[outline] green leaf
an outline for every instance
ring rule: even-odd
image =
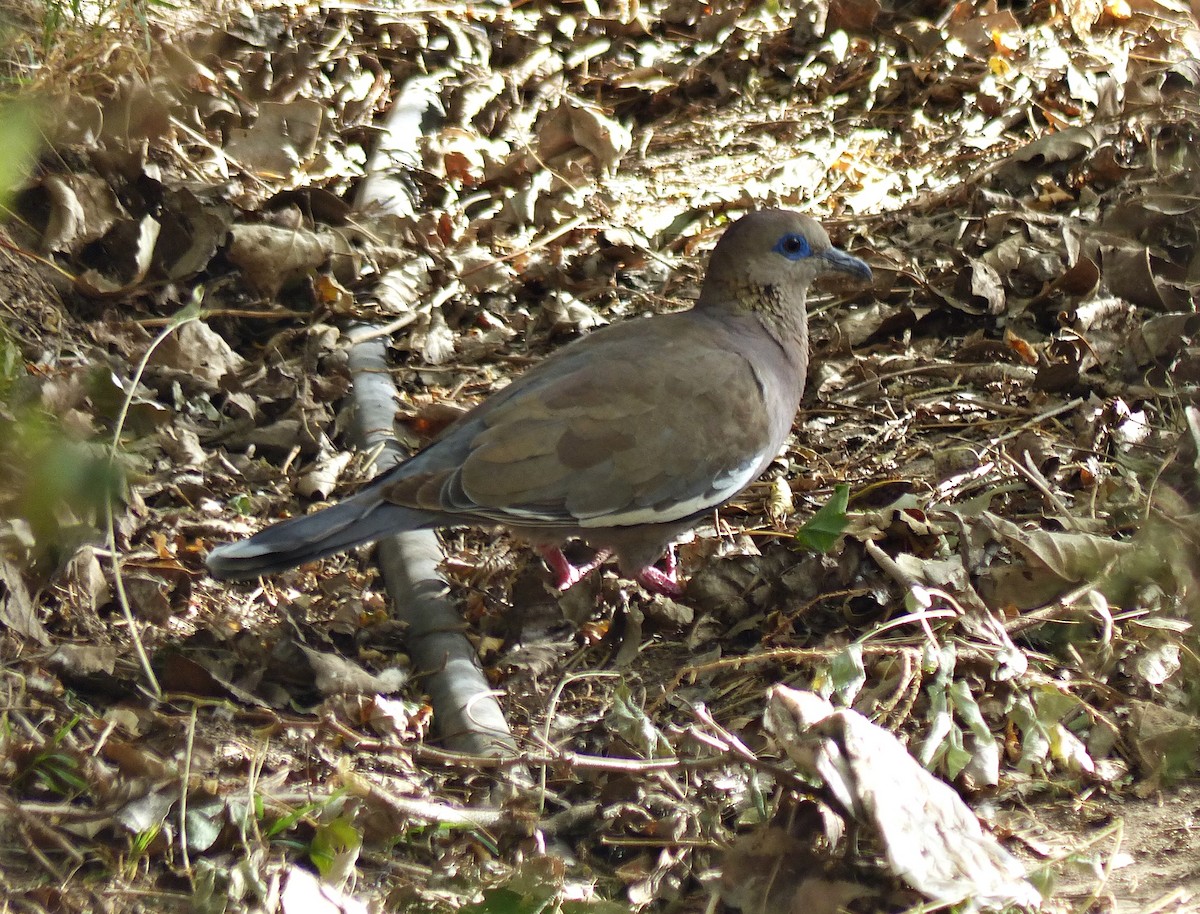
[[[654,721],[634,697],[627,683],[623,682],[614,692],[608,715],[605,722],[607,726],[648,758],[675,758],[675,752],[670,740],[656,725]]]
[[[343,869],[347,863],[356,860],[362,844],[361,834],[351,821],[343,816],[318,826],[309,848],[309,858],[318,869],[322,877],[328,879],[333,878],[335,868]]]
[[[831,685],[840,705],[849,708],[868,679],[862,659],[863,649],[861,644],[851,644],[832,659],[830,667]]]
[[[0,106],[0,146],[5,152],[0,158],[0,211],[6,210],[12,192],[29,173],[32,169],[42,136],[33,105],[8,103]]]
[[[547,899],[543,897],[532,897],[504,887],[485,891],[481,901],[462,906],[458,910],[464,914],[538,914],[546,908]]]
[[[231,498],[228,503],[230,508],[242,516],[253,516],[256,506],[254,499],[242,493]]]
[[[808,548],[823,553],[830,551],[848,525],[847,511],[850,488],[847,484],[837,484],[828,502],[807,521],[796,534],[796,540]]]

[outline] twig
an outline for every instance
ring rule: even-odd
[[[77,866],[81,866],[86,863],[86,857],[74,844],[48,823],[53,820],[47,816],[38,816],[21,804],[16,803],[6,793],[0,793],[0,804],[11,818],[20,821],[24,827],[30,829],[57,846],[61,852]],[[27,842],[27,848],[31,853],[47,870],[65,883],[65,876],[39,851],[35,842]]]
[[[366,787],[365,793],[370,798],[404,816],[451,827],[493,828],[515,820],[517,812],[502,809],[477,807],[468,809],[426,800],[398,796],[364,780],[359,782]]]
[[[190,302],[172,317],[170,322],[150,343],[131,376],[128,388],[116,418],[108,458],[108,470],[110,474],[114,472],[122,433],[136,388],[144,374],[154,351],[181,326],[201,317],[202,287],[197,287]],[[160,699],[162,691],[151,665],[133,615],[121,568],[121,554],[117,546],[112,496],[105,498],[107,544],[110,555],[115,589],[120,607],[129,629],[130,637],[148,684],[154,696]]]
[[[991,440],[990,445],[995,447],[1021,434],[1030,428],[1050,419],[1076,408],[1084,403],[1083,398],[1076,398],[1068,402],[1040,413],[1003,435]]]
[[[479,667],[476,651],[464,634],[461,617],[448,594],[448,586],[438,570],[444,559],[435,532],[426,529],[381,538],[375,554],[399,617],[409,624],[408,643],[415,670],[427,673],[426,683],[438,731],[452,748],[482,755],[514,755],[517,747],[493,691]],[[382,473],[404,457],[392,433],[398,395],[386,356],[385,328],[362,324],[350,327],[349,367],[353,376],[354,424],[360,450],[377,450],[373,466]],[[421,121],[435,94],[428,78],[410,78],[396,99],[355,200],[360,207],[373,205],[392,215],[411,216],[412,202],[390,175],[392,161],[421,161],[416,145],[421,133]]]
[[[399,618],[408,623],[408,643],[415,671],[427,673],[426,683],[440,735],[455,749],[481,754],[514,754],[517,748],[491,688],[479,667],[476,651],[463,632],[462,620],[438,569],[443,557],[435,532],[428,530],[405,532],[380,539],[376,555]],[[378,449],[374,467],[381,473],[398,463],[402,454],[390,431],[397,395],[388,367],[385,341],[377,336],[352,347],[348,362],[354,381],[355,429],[360,449]]]
[[[568,221],[547,234],[519,250],[487,262],[482,263],[464,272],[462,276],[469,276],[476,272],[507,261],[517,258],[546,246],[586,222],[587,217],[582,214]]]
[[[1000,457],[1028,482],[1043,495],[1065,523],[1075,530],[1079,531],[1079,522],[1071,516],[1068,509],[1051,489],[1049,483],[1034,464],[1028,451],[1024,451],[1024,462],[1020,461],[1003,451],[999,451]]]
[[[352,334],[351,342],[356,345],[360,343],[364,343],[377,338],[388,337],[412,323],[416,320],[420,312],[412,311],[386,324],[377,326],[360,325],[354,329],[358,332]]]
[[[183,763],[180,779],[181,783],[178,816],[179,840],[183,869],[195,890],[195,883],[188,848],[187,811],[187,803],[194,749],[195,730],[197,717],[196,706],[192,705],[189,717]]]
[[[593,671],[584,673],[571,673],[559,679],[552,692],[547,707],[542,743],[553,752],[553,748],[550,736],[553,721],[557,711],[558,703],[567,685],[575,681],[587,678],[620,678],[620,674],[613,671]],[[538,783],[539,792],[538,807],[539,814],[543,812],[546,793],[549,765],[545,764],[539,766]]]

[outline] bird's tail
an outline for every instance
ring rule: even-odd
[[[368,489],[357,495],[316,513],[286,520],[269,527],[248,539],[220,546],[211,551],[206,560],[209,573],[217,579],[244,580],[287,569],[373,541],[385,535],[428,527],[433,517],[430,513],[380,502],[378,493]]]

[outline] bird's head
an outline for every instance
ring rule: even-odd
[[[865,262],[833,246],[826,232],[816,220],[798,213],[774,209],[753,212],[739,219],[728,228],[713,251],[698,305],[749,310],[803,309],[806,293],[812,281],[824,272],[839,271],[868,281],[873,274]]]

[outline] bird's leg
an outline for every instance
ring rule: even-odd
[[[538,551],[551,570],[556,588],[562,592],[569,589],[606,561],[611,555],[611,551],[601,549],[588,562],[581,565],[575,565],[570,562],[559,547],[551,546],[538,547]]]
[[[673,543],[669,545],[663,561],[664,567],[660,568],[656,565],[650,565],[638,572],[635,579],[651,592],[674,598],[682,596],[684,589],[678,578],[678,566],[675,546]]]
[[[664,572],[672,582],[678,582],[677,573],[678,564],[675,543],[673,542],[668,544],[667,550],[663,560],[664,564]]]

